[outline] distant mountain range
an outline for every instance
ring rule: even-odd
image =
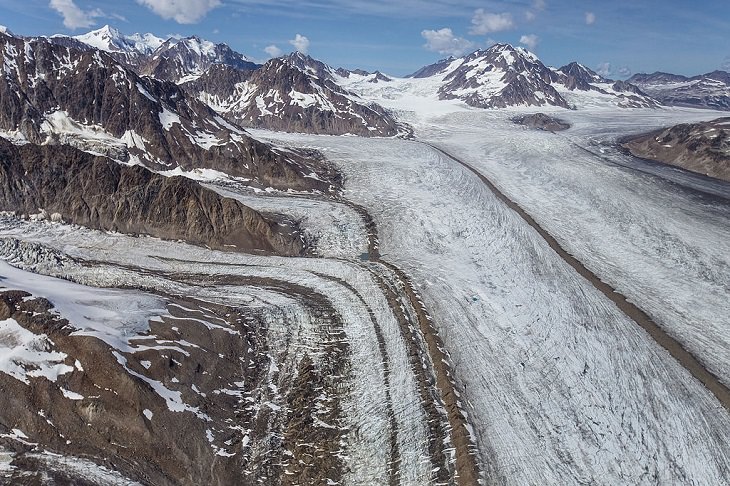
[[[408,128],[398,123],[378,101],[381,93],[402,91],[403,80],[380,72],[371,73],[361,70],[335,69],[306,55],[295,53],[260,64],[222,43],[218,44],[195,37],[163,39],[152,34],[125,35],[106,25],[101,29],[73,37],[52,36],[50,41],[71,47],[102,50],[138,74],[178,84],[193,96],[208,104],[225,120],[245,126],[316,133],[344,134],[349,133],[364,136],[390,136],[408,134]],[[496,44],[458,58],[451,57],[425,67],[409,76],[417,93],[423,94],[426,84],[440,100],[458,100],[474,107],[493,109],[521,106],[551,106],[573,109],[602,105],[626,108],[655,108],[662,105],[675,105],[730,109],[730,74],[719,71],[691,78],[663,73],[635,75],[627,81],[610,80],[576,62],[557,68],[546,66],[532,52],[505,44]]]
[[[627,81],[634,84],[664,104],[668,105],[715,109],[720,110],[730,110],[730,73],[723,71],[713,71],[713,72],[692,77],[657,72],[650,74],[636,74]]]

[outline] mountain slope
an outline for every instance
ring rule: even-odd
[[[677,125],[625,140],[623,144],[633,155],[666,163],[677,166],[712,177],[730,181],[730,118],[726,117],[707,122]]]
[[[730,110],[730,73],[723,71],[716,71],[692,77],[657,72],[650,74],[636,74],[627,81],[638,86],[643,90],[667,105],[706,108],[721,110]]]
[[[17,146],[0,138],[0,209],[26,215],[39,213],[56,214],[55,218],[91,228],[137,234],[144,234],[218,248],[233,248],[243,251],[254,251],[299,256],[303,251],[303,245],[295,233],[263,217],[255,211],[232,199],[227,199],[185,177],[164,177],[140,166],[124,166],[103,157],[93,156],[68,146],[61,146],[28,144]]]
[[[240,125],[278,130],[334,134],[354,134],[364,136],[395,136],[405,131],[385,109],[375,103],[367,103],[334,82],[333,70],[322,63],[302,54],[295,53],[286,57],[273,59],[254,71],[240,71],[225,65],[213,65],[199,79],[182,84],[183,88],[214,108],[221,116]]]
[[[191,97],[174,84],[140,76],[97,49],[79,50],[63,46],[43,38],[23,39],[0,34],[0,60],[4,67],[0,79],[0,129],[18,140],[41,144],[67,144],[129,164],[141,164],[156,170],[170,170],[179,168],[184,171],[202,168],[213,169],[237,177],[251,178],[262,185],[301,190],[328,190],[330,182],[305,176],[313,171],[302,159],[287,153],[278,152],[267,145],[250,138],[245,132],[222,119],[206,105]]]

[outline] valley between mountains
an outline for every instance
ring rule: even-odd
[[[620,81],[607,79],[577,63],[553,69],[526,50],[502,44],[425,67],[407,78],[335,68],[297,52],[259,64],[227,46],[196,38],[164,39],[148,34],[128,36],[107,27],[81,36],[22,37],[0,29],[0,481],[7,484],[324,485],[725,484],[730,476],[730,196],[726,113],[730,84],[715,72],[693,80],[651,75]]]

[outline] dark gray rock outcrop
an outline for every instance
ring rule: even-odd
[[[534,114],[520,116],[513,118],[513,121],[518,124],[524,125],[533,128],[553,132],[561,131],[569,129],[571,125],[567,122],[558,118],[552,117],[543,113],[536,113]]]
[[[39,145],[29,144],[18,146],[0,138],[0,210],[30,215],[43,211],[62,220],[91,228],[154,236],[166,239],[181,239],[194,244],[220,248],[291,255],[300,255],[304,250],[301,240],[296,232],[267,219],[255,211],[234,200],[225,198],[193,181],[183,177],[164,177],[140,166],[124,166],[105,158],[91,155],[68,146]]]

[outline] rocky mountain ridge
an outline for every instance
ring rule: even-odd
[[[299,255],[305,250],[294,230],[266,219],[255,211],[234,200],[224,198],[185,177],[164,177],[140,166],[124,166],[103,157],[94,156],[65,145],[57,146],[28,144],[17,146],[0,138],[0,209],[27,216],[40,212],[55,219],[97,229],[156,236],[167,239],[181,239],[191,243],[216,248],[293,255]]]
[[[271,60],[262,66],[224,44],[217,44],[195,37],[161,39],[150,34],[125,36],[115,29],[106,27],[74,38],[55,36],[52,41],[68,47],[101,49],[140,75],[184,85],[192,94],[210,104],[221,116],[232,122],[251,127],[330,134],[354,134],[364,136],[392,136],[408,132],[406,128],[398,125],[389,113],[381,107],[364,101],[336,84],[336,71],[322,62],[297,52]],[[373,73],[374,82],[388,80],[382,73]]]
[[[407,133],[408,128],[397,122],[389,112],[376,103],[369,103],[335,83],[335,71],[323,63],[300,53],[294,53],[287,56],[270,60],[254,71],[243,71],[224,65],[213,66],[197,79],[181,84],[184,89],[209,105],[223,117],[242,126],[289,131],[332,134],[352,134],[364,136],[395,136]]]
[[[81,50],[61,45],[44,38],[26,39],[0,34],[0,61],[3,65],[3,74],[0,78],[0,130],[19,141],[40,144],[68,144],[95,154],[105,155],[126,164],[140,164],[155,170],[180,170],[211,169],[235,177],[254,179],[259,185],[301,190],[328,190],[331,184],[323,178],[306,177],[314,170],[289,152],[283,153],[255,140],[173,83],[140,76],[105,53],[95,49]]]
[[[169,39],[147,57],[138,67],[139,72],[144,75],[148,75],[158,79],[180,83],[197,78],[212,66],[217,65],[225,65],[237,70],[247,71],[256,69],[261,66],[223,43],[215,44],[194,36],[181,39]]]
[[[82,35],[70,37],[62,35],[56,35],[49,37],[52,42],[82,50],[89,48],[97,49],[105,52],[116,60],[140,74],[154,77],[159,80],[177,83],[197,77],[214,64],[225,64],[236,69],[247,70],[255,69],[260,66],[246,56],[231,49],[226,43],[215,43],[202,39],[197,36],[160,38],[151,33],[126,35],[114,28],[107,25],[99,29]]]

